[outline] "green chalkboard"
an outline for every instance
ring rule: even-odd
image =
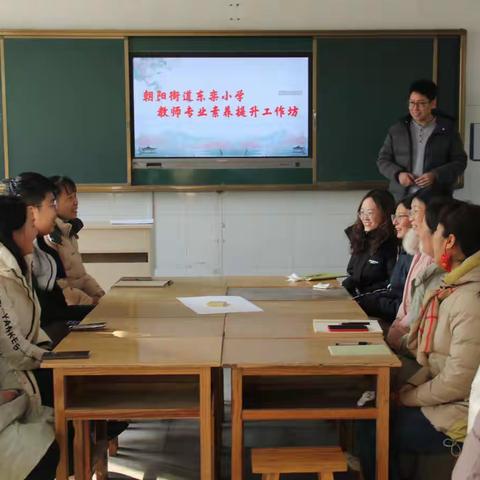
[[[433,66],[433,38],[318,38],[317,49],[317,174],[319,182],[342,181],[371,181],[383,179],[377,171],[376,162],[377,155],[387,133],[387,128],[403,115],[408,113],[407,102],[409,84],[418,78],[432,78]]]
[[[434,65],[437,65],[440,109],[458,118],[460,81],[461,32],[439,33],[437,40],[437,62],[433,60],[435,33],[366,36],[353,34],[329,36],[295,35],[199,35],[135,36],[128,39],[129,55],[154,53],[171,54],[311,54],[316,81],[313,85],[316,116],[316,179],[313,179],[313,168],[217,169],[133,169],[131,184],[168,186],[289,185],[339,184],[359,186],[384,179],[377,173],[376,158],[389,126],[407,112],[407,91],[410,83],[417,78],[432,78]],[[31,169],[47,175],[64,174],[83,184],[124,184],[128,182],[127,134],[124,39],[46,38],[10,38],[4,38],[4,54],[9,174],[14,175]],[[0,134],[0,160],[3,169],[3,138]],[[0,114],[0,131],[4,120]]]
[[[23,171],[34,170],[46,175],[61,174],[70,176],[80,183],[125,183],[127,179],[125,76],[124,44],[122,39],[5,39],[6,104],[7,108],[9,163],[11,176]]]
[[[452,116],[457,120],[457,129],[459,126],[459,100],[458,96],[460,80],[460,38],[456,36],[454,37],[441,37],[438,41],[438,93],[437,104],[439,109]]]

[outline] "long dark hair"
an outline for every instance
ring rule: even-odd
[[[348,229],[351,246],[351,252],[354,254],[362,253],[368,249],[371,254],[378,250],[381,244],[390,238],[394,237],[394,227],[391,220],[391,216],[394,212],[395,204],[394,198],[388,191],[375,189],[370,191],[363,197],[358,206],[357,213],[359,214],[363,203],[367,198],[371,198],[379,209],[383,217],[382,221],[377,228],[373,231],[366,233],[362,222],[359,216],[354,224]]]
[[[27,216],[27,211],[25,203],[19,198],[0,195],[0,241],[12,254],[15,258],[23,274],[25,275],[27,271],[27,266],[22,253],[13,238],[13,232],[20,229],[25,223]]]

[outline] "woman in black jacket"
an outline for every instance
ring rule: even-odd
[[[393,197],[389,192],[381,190],[372,190],[365,195],[358,208],[358,217],[356,222],[345,230],[350,242],[351,257],[347,267],[348,277],[343,281],[343,286],[354,296],[381,289],[387,286],[396,261],[398,245],[391,218],[394,212],[395,203]]]
[[[413,256],[413,252],[407,253],[400,242],[397,251],[397,259],[388,286],[384,289],[379,290],[361,295],[356,299],[359,304],[368,316],[376,317],[390,324],[394,321],[403,297],[403,293],[406,280]],[[407,197],[397,203],[395,214],[392,216],[392,220],[396,234],[397,239],[401,242],[405,242],[405,246],[410,252],[412,241],[410,240],[412,237],[410,217],[411,197]],[[415,238],[417,234],[412,234]]]

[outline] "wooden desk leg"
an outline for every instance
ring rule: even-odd
[[[109,443],[107,439],[107,421],[95,421],[95,445],[96,461],[95,468],[96,480],[108,480],[108,455]]]
[[[377,480],[388,480],[389,474],[389,415],[390,371],[388,367],[378,368],[377,383],[376,404],[377,408],[376,435],[376,476]]]
[[[200,371],[200,431],[200,476],[201,480],[214,480],[214,457],[213,412],[212,383],[211,368],[202,368]]]
[[[217,418],[220,423],[224,421],[224,385],[223,374],[224,376],[223,368],[220,367],[212,369],[213,380],[214,390],[213,394],[214,396],[216,405],[215,412]]]
[[[242,419],[243,401],[243,383],[242,370],[237,368],[232,368],[232,386],[231,403],[232,407],[231,418],[232,443],[231,460],[231,476],[232,480],[243,480],[243,423]]]
[[[65,415],[65,378],[62,369],[54,369],[53,372],[55,406],[55,428],[56,438],[60,451],[60,457],[56,475],[57,480],[68,480],[68,440],[67,423]]]
[[[92,475],[91,454],[90,421],[86,420],[73,420],[74,428],[74,468],[75,480],[90,480]]]
[[[223,374],[224,376],[223,368],[219,367],[212,369],[212,382],[214,405],[214,433],[215,455],[215,464],[214,468],[218,477],[220,476],[221,466],[222,440],[222,429],[224,418],[224,389]]]

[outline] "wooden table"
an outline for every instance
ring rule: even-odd
[[[54,368],[55,420],[56,436],[60,446],[61,457],[56,479],[63,480],[68,479],[67,421],[72,420],[88,429],[75,429],[81,441],[75,442],[75,471],[77,480],[90,479],[90,473],[78,458],[88,458],[85,452],[89,442],[88,430],[89,420],[195,418],[200,421],[200,479],[205,480],[214,480],[214,409],[212,391],[212,368],[220,366],[224,317],[195,319],[167,318],[161,320],[149,318],[112,318],[106,321],[110,330],[126,331],[127,326],[130,333],[128,337],[114,337],[111,332],[73,332],[57,347],[56,351],[89,349],[92,355],[86,360],[67,360],[44,362],[41,367]],[[94,320],[87,318],[86,323]]]
[[[375,358],[331,357],[327,348],[330,341],[313,333],[312,318],[365,319],[365,315],[355,302],[340,291],[318,298],[298,289],[310,289],[312,285],[304,281],[291,285],[281,277],[208,277],[204,278],[175,278],[172,286],[161,288],[113,288],[84,321],[88,323],[102,320],[108,324],[106,332],[72,333],[58,346],[57,350],[90,350],[92,356],[87,360],[69,360],[44,362],[41,366],[54,369],[56,431],[61,453],[57,479],[67,479],[67,420],[73,420],[88,425],[90,419],[197,418],[200,422],[201,466],[200,479],[214,479],[214,402],[221,398],[221,385],[212,391],[213,379],[222,365],[232,367],[232,479],[241,480],[243,476],[243,422],[247,420],[298,419],[377,419],[377,480],[387,480],[388,451],[389,369],[400,364],[393,354]],[[300,378],[324,377],[330,375],[347,376],[372,375],[376,377],[377,397],[376,406],[371,408],[343,407],[327,408],[249,408],[244,402],[245,380],[255,377],[261,382],[269,377]],[[224,295],[234,288],[255,289],[256,303],[263,312],[207,316],[195,314],[175,298],[182,296]],[[83,458],[87,456],[81,445],[88,443],[88,435],[82,427],[76,453]],[[77,473],[77,480],[89,478],[85,469]]]
[[[388,480],[389,411],[390,369],[401,365],[395,355],[360,357],[332,357],[328,351],[328,345],[333,344],[332,340],[321,340],[317,338],[295,338],[291,330],[288,338],[225,338],[222,359],[222,365],[232,367],[232,451],[231,474],[232,480],[242,480],[244,475],[243,458],[243,425],[245,421],[333,419],[376,419],[377,457],[377,480]],[[287,406],[277,407],[273,405],[260,408],[245,406],[245,381],[254,377],[257,383],[276,377],[286,378],[333,376],[363,376],[368,375],[376,377],[376,406],[360,408],[355,405],[303,406],[297,403]],[[227,320],[227,332],[234,335],[235,329],[230,328]],[[299,335],[304,335],[304,329],[299,328]],[[373,342],[383,343],[381,338]]]
[[[388,480],[389,407],[390,369],[401,365],[395,354],[371,357],[332,357],[327,348],[336,341],[333,335],[327,339],[313,332],[312,318],[360,320],[368,318],[357,303],[348,297],[336,293],[325,298],[293,301],[265,300],[254,301],[264,312],[251,314],[230,314],[226,316],[222,362],[223,366],[232,368],[232,451],[231,480],[242,480],[244,475],[243,458],[243,422],[248,421],[329,419],[375,419],[377,438],[377,480]],[[286,379],[335,376],[344,377],[366,375],[375,377],[377,397],[375,407],[358,408],[355,404],[324,408],[313,406],[304,407],[293,405],[280,407],[274,405],[258,408],[245,405],[245,382],[254,377],[257,384],[275,377]],[[272,287],[286,286],[281,280],[264,278],[249,282],[248,278],[234,277],[227,280],[227,285],[239,288],[267,286]],[[255,290],[251,294],[257,298],[265,298],[268,294],[267,289],[263,296]],[[297,282],[292,288],[306,288],[306,282]],[[382,338],[373,338],[371,343],[383,343]],[[353,335],[349,340],[343,333],[342,341],[355,340]]]

